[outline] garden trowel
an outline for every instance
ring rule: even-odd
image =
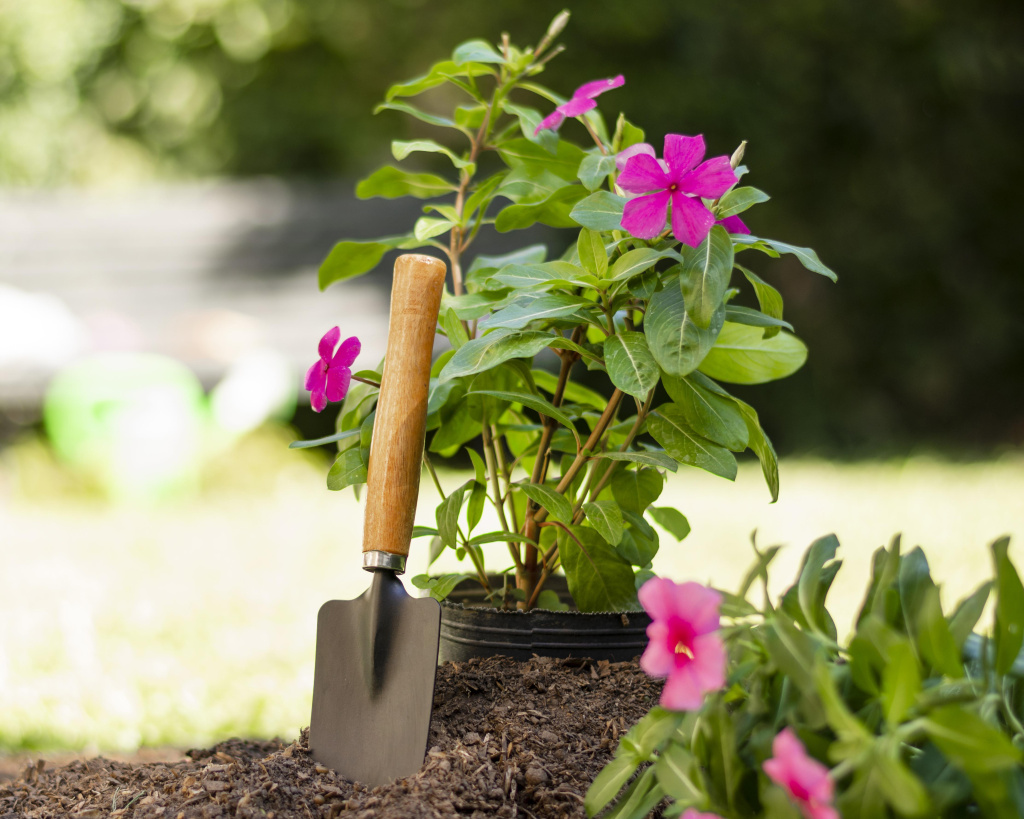
[[[309,746],[314,759],[349,779],[373,787],[417,772],[422,766],[428,740],[439,641],[440,609],[436,599],[409,597],[397,576],[406,569],[420,478],[432,348],[446,268],[438,258],[407,253],[395,261],[386,357],[376,410],[368,468],[362,566],[373,574],[369,589],[353,601],[333,600],[324,604],[318,614],[314,682]]]

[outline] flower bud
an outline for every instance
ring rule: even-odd
[[[745,152],[745,148],[748,142],[744,139],[733,153],[730,159],[730,165],[734,170],[738,167],[742,160]]]
[[[564,29],[569,21],[570,13],[568,10],[563,10],[551,22],[544,36],[538,45],[535,54],[539,56]]]

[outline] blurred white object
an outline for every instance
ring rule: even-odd
[[[34,374],[44,373],[51,374],[84,352],[87,347],[88,332],[63,301],[52,295],[31,293],[0,283],[0,373],[7,371],[23,371]]]
[[[293,413],[296,403],[296,376],[287,356],[274,350],[261,349],[242,354],[230,367],[226,375],[212,390],[209,397],[212,419],[218,427],[234,435],[241,435],[253,430],[271,418],[287,419]]]

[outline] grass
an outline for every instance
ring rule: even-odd
[[[308,723],[317,608],[328,599],[356,596],[369,579],[359,568],[361,509],[350,493],[327,492],[321,462],[284,448],[288,433],[264,432],[231,454],[209,492],[158,507],[110,506],[63,491],[18,487],[32,470],[8,456],[0,464],[0,749],[126,750],[142,745],[200,746],[231,735],[293,737]],[[734,587],[750,561],[749,535],[757,527],[759,544],[787,543],[773,568],[773,594],[794,578],[802,549],[821,534],[836,532],[846,561],[830,599],[840,629],[847,626],[864,589],[871,552],[902,530],[906,546],[924,545],[948,606],[990,574],[986,544],[1003,533],[1015,536],[1011,556],[1024,545],[1024,460],[1019,455],[982,463],[958,464],[929,459],[843,465],[808,460],[783,462],[781,501],[772,506],[755,464],[744,464],[735,485],[689,469],[672,477],[658,505],[676,504],[689,518],[694,532],[679,545],[664,534],[655,569],[674,578],[710,581],[725,588]],[[418,520],[430,524],[436,497],[426,480]],[[409,574],[424,571],[424,541],[416,541]],[[465,477],[450,472],[441,479],[453,487]],[[440,568],[458,568],[453,556],[444,556]]]

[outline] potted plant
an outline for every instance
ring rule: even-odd
[[[586,799],[587,816],[643,817],[662,804],[662,816],[689,819],[874,819],[878,817],[989,817],[1010,819],[1024,815],[1024,701],[1019,654],[1024,638],[1024,587],[1008,555],[1008,537],[991,544],[995,576],[945,614],[925,556],[920,547],[901,555],[900,537],[874,554],[870,581],[850,636],[841,639],[825,600],[840,567],[834,535],[817,540],[806,552],[796,582],[774,603],[768,596],[767,570],[779,547],[760,552],[737,593],[729,594],[657,577],[642,588],[639,596],[654,619],[650,644],[640,664],[651,675],[668,678],[659,704],[623,737],[613,759],[594,780]],[[994,617],[989,638],[973,633],[992,595]]]
[[[661,530],[680,540],[690,531],[683,512],[657,503],[667,473],[688,465],[733,480],[737,453],[750,449],[759,457],[773,501],[778,493],[777,457],[753,407],[729,393],[722,383],[756,384],[788,376],[804,363],[807,350],[784,318],[781,293],[739,261],[742,256],[793,254],[809,270],[836,279],[811,250],[753,235],[740,215],[769,196],[744,182],[743,143],[732,154],[707,158],[703,137],[668,133],[661,155],[622,114],[610,131],[598,109],[598,97],[626,84],[622,75],[584,84],[567,99],[536,81],[560,50],[553,42],[569,18],[563,11],[534,48],[517,48],[505,34],[497,48],[482,40],[467,41],[421,76],[390,87],[377,111],[397,111],[438,132],[438,140],[423,137],[391,143],[397,162],[430,156],[449,167],[442,175],[389,164],[358,183],[357,196],[424,199],[423,215],[404,233],[370,241],[340,241],[318,271],[321,289],[373,270],[389,249],[431,248],[447,260],[452,278],[437,325],[450,346],[433,364],[425,462],[439,494],[435,527],[419,527],[415,534],[431,538],[430,559],[451,548],[467,567],[465,572],[413,580],[440,600],[467,578],[478,583],[481,599],[504,611],[565,608],[552,579],[562,577],[579,612],[638,612],[637,588],[651,576]],[[317,409],[344,396],[335,434],[307,445],[337,442],[338,456],[327,477],[331,490],[365,482],[378,373],[364,370],[348,392],[354,339],[334,355],[335,332],[307,379]],[[565,230],[565,247],[529,244],[499,257],[469,254],[482,228],[508,233],[538,224]],[[453,491],[444,491],[431,462],[466,451],[475,474]],[[429,95],[450,107],[444,115],[421,105],[418,98]],[[622,649],[633,657],[643,645],[644,621],[631,624],[640,641]],[[481,526],[488,503],[497,525]]]

